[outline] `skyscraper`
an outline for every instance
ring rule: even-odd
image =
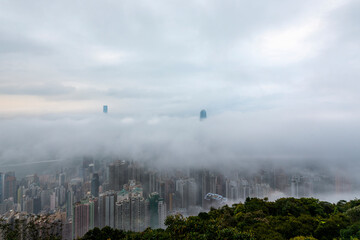
[[[159,194],[155,192],[151,194],[150,193],[149,200],[149,204],[150,222],[150,227],[153,228],[158,228],[158,223],[159,225],[158,218],[158,208]]]
[[[115,227],[122,230],[129,231],[131,230],[131,225],[130,227],[131,221],[130,222],[131,217],[130,204],[130,200],[128,197],[117,202],[115,208],[116,215],[115,218]]]
[[[109,191],[99,195],[99,223],[100,227],[110,226],[110,227],[114,228],[115,226],[115,204],[117,201],[117,193],[113,191]]]
[[[91,180],[91,193],[93,197],[98,197],[99,195],[99,177],[98,173],[94,173]]]
[[[116,228],[121,229],[127,231],[131,230],[132,231],[137,231],[137,232],[145,230],[147,226],[146,219],[146,209],[147,205],[145,200],[140,194],[136,193],[127,193],[121,200],[116,203]]]
[[[206,194],[210,192],[210,174],[208,170],[203,170],[202,173],[202,189],[201,187],[202,193],[202,207],[205,207],[205,202],[204,198]]]
[[[72,222],[73,226],[73,238],[76,238],[81,237],[89,230],[93,228],[98,226],[98,202],[97,198],[93,199],[87,199],[76,203],[73,208],[73,218]]]
[[[4,190],[4,179],[5,181],[4,173],[1,173],[0,171],[0,203],[2,203],[4,199],[3,197],[5,196],[3,196]]]
[[[158,206],[159,228],[165,229],[166,228],[165,223],[166,218],[167,216],[166,211],[167,213],[166,208],[166,203],[161,199],[159,199]]]
[[[127,172],[128,166],[128,162],[122,161],[115,161],[115,162],[109,165],[109,186],[111,190],[113,190],[117,191],[122,190],[123,186],[123,185],[127,183],[128,175],[128,170]]]
[[[13,172],[8,172],[4,175],[3,188],[3,198],[4,200],[10,198],[12,196],[16,203],[16,200],[17,195],[16,180],[15,173]]]
[[[59,186],[65,186],[65,180],[66,176],[65,173],[60,173],[59,176]]]
[[[201,110],[200,115],[200,121],[204,120],[208,117],[207,116],[206,110],[202,109],[204,110]]]
[[[143,197],[143,190],[141,184],[136,184],[136,180],[129,180],[129,183],[124,185],[124,188],[118,193],[117,197],[117,201],[115,209],[115,222],[116,228],[121,229],[127,231],[143,231],[149,226],[148,219],[148,212],[147,210],[148,206],[148,202]]]
[[[105,105],[103,107],[103,113],[106,113],[104,114],[108,113],[108,107],[109,106]]]

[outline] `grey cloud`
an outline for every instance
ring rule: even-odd
[[[1,161],[5,162],[23,159],[27,161],[59,159],[72,159],[76,157],[85,155],[126,157],[140,160],[157,160],[163,165],[190,164],[200,165],[215,164],[219,161],[226,163],[242,166],[252,161],[256,162],[269,159],[278,162],[284,161],[301,164],[302,161],[309,161],[313,159],[319,162],[325,161],[334,164],[339,161],[343,163],[350,163],[356,159],[359,154],[356,144],[360,139],[358,122],[350,120],[322,120],[310,119],[300,121],[290,115],[274,115],[271,111],[267,113],[249,113],[245,114],[229,113],[219,115],[202,122],[193,117],[179,118],[159,117],[151,120],[110,116],[90,116],[77,119],[67,117],[58,119],[22,119],[2,120],[1,125]]]
[[[55,84],[49,83],[51,84],[42,84],[36,85],[32,84],[22,85],[0,85],[0,94],[21,95],[28,95],[47,96],[54,96],[59,95],[70,94],[75,91],[75,88],[71,87],[67,87],[59,84]]]
[[[101,1],[72,1],[50,2],[45,1],[5,1],[0,4],[0,91],[1,95],[18,94],[41,96],[46,100],[75,102],[89,100],[109,105],[111,119],[82,116],[75,119],[57,115],[50,120],[32,118],[26,119],[0,120],[0,160],[4,162],[25,158],[32,161],[57,158],[68,159],[85,154],[159,159],[161,163],[194,162],[198,164],[216,163],[219,159],[233,163],[251,164],[253,159],[260,160],[273,159],[277,162],[328,161],[335,165],[341,161],[355,162],[359,155],[356,145],[359,139],[359,71],[359,17],[357,13],[360,5],[355,1],[339,1],[346,3],[325,11],[328,5],[337,1],[277,1],[187,1]],[[312,46],[310,54],[293,61],[284,59],[291,56],[294,49],[301,53],[308,44]],[[262,39],[264,33],[273,32],[279,35],[290,30],[290,36],[286,34],[275,43]],[[205,107],[212,117],[200,125],[196,114]],[[272,54],[286,56],[278,63],[271,58]],[[319,20],[320,24],[313,29],[311,24]],[[305,24],[305,33],[297,31]],[[267,46],[273,51],[266,55]]]

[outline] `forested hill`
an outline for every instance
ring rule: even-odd
[[[139,233],[116,230],[106,227],[102,229],[95,228],[87,233],[81,240],[95,239],[102,240],[113,239],[194,239],[257,239],[261,240],[278,239],[311,240],[316,239],[320,240],[327,239],[355,239],[360,238],[360,200],[344,201],[340,201],[336,204],[321,201],[311,198],[303,198],[299,199],[291,198],[281,198],[274,202],[270,202],[262,199],[253,198],[246,200],[244,204],[240,203],[236,204],[231,207],[225,206],[219,209],[213,209],[209,212],[186,218],[178,215],[168,217],[166,221],[167,229],[149,229]]]

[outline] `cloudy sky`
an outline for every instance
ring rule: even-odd
[[[23,158],[46,148],[52,151],[38,154],[33,159],[57,157],[65,152],[74,152],[73,145],[77,142],[85,142],[86,147],[76,149],[77,154],[100,148],[111,152],[122,143],[128,155],[137,156],[148,148],[162,152],[167,148],[165,158],[173,158],[174,151],[179,159],[199,157],[220,144],[228,146],[219,149],[214,158],[227,154],[232,156],[282,158],[358,158],[359,154],[356,144],[360,138],[359,78],[360,52],[360,2],[356,0],[250,1],[213,1],[209,0],[173,1],[117,1],[113,0],[95,1],[0,0],[0,126],[2,133],[0,155],[1,159]],[[103,120],[109,125],[122,130],[121,135],[108,135],[113,129],[92,128],[89,134],[88,129],[102,121],[101,111],[104,104],[109,105],[109,115],[118,116],[120,120]],[[199,111],[204,108],[208,110],[208,128],[196,133]],[[53,120],[74,115],[90,116],[90,120],[79,119]],[[74,139],[67,138],[80,128],[81,133]],[[187,153],[175,146],[188,146],[193,143]],[[143,133],[158,137],[156,142],[150,137],[143,137]],[[51,121],[41,117],[51,115]],[[198,139],[207,139],[204,144]],[[140,145],[134,150],[133,144]]]
[[[40,1],[0,1],[0,110],[2,115],[39,114],[66,112],[100,112],[103,104],[108,104],[111,112],[123,114],[168,115],[185,116],[191,115],[203,108],[216,114],[227,111],[260,111],[265,109],[286,108],[317,112],[318,116],[329,118],[351,117],[358,115],[359,65],[360,21],[359,17],[360,3],[355,0],[281,1],[176,1]]]

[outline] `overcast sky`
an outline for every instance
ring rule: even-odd
[[[37,114],[65,112],[100,112],[103,104],[107,104],[111,112],[124,114],[167,115],[186,116],[198,113],[200,109],[205,108],[216,114],[227,111],[260,111],[265,109],[294,108],[304,111],[313,110],[323,117],[358,117],[360,36],[360,2],[347,0],[261,1],[96,1],[11,1],[1,0],[0,5],[0,108],[1,114]]]
[[[56,157],[68,152],[80,154],[100,148],[109,152],[115,151],[114,144],[121,142],[129,156],[144,154],[144,145],[161,153],[166,146],[166,158],[192,159],[217,148],[214,160],[223,155],[280,158],[359,158],[359,152],[355,144],[359,142],[360,98],[359,68],[360,64],[360,0],[249,1],[213,1],[209,0],[173,1],[96,1],[0,0],[0,126],[2,147],[0,154],[2,161],[37,154],[34,159]],[[122,121],[106,120],[111,127],[107,129],[90,127],[99,124],[103,104],[109,105],[109,116],[119,116]],[[199,111],[204,108],[209,112],[208,129],[196,133]],[[74,120],[54,121],[70,114],[89,116],[91,120]],[[77,139],[67,139],[79,126],[83,134],[77,134]],[[109,135],[114,126],[122,130],[122,135]],[[52,120],[35,121],[33,116],[50,116]],[[86,147],[73,149],[74,144],[82,141]],[[40,153],[40,149],[51,149],[51,153]],[[157,139],[145,138],[143,132]],[[128,149],[136,144],[138,149]],[[206,138],[206,144],[198,140]],[[128,142],[123,139],[132,136]]]

